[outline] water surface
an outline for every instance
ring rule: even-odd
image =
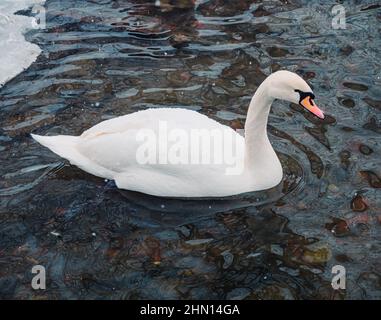
[[[47,29],[29,32],[26,39],[42,47],[42,53],[32,66],[0,89],[0,298],[57,299],[91,298],[112,299],[155,298],[162,299],[381,299],[381,204],[380,197],[381,177],[380,110],[381,106],[380,31],[381,9],[371,1],[354,1],[346,5],[346,30],[332,29],[332,2],[290,1],[161,1],[159,6],[152,1],[70,0],[47,0]],[[280,69],[296,71],[313,86],[317,104],[328,114],[323,122],[297,106],[282,102],[274,102],[269,121],[270,139],[281,158],[286,175],[283,183],[270,199],[265,195],[237,199],[192,202],[155,198],[114,188],[108,183],[71,166],[30,138],[29,133],[77,135],[100,121],[151,107],[182,107],[198,111],[235,128],[242,128],[250,99],[258,86],[268,74]],[[47,267],[47,290],[35,292],[30,285],[32,267],[38,263]],[[335,291],[331,288],[331,267],[338,264],[345,266],[347,273],[347,290]],[[29,10],[19,13],[29,15]]]

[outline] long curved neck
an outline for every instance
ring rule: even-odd
[[[245,167],[249,169],[254,167],[260,168],[264,161],[266,161],[266,154],[269,148],[272,150],[272,148],[267,135],[267,125],[269,113],[273,99],[268,93],[267,87],[268,85],[266,79],[259,87],[255,93],[250,103],[245,124]]]

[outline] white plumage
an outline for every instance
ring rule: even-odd
[[[164,108],[144,110],[102,122],[85,131],[81,136],[42,136],[31,134],[34,139],[74,165],[94,175],[116,181],[118,188],[136,191],[158,196],[177,197],[217,197],[226,196],[270,188],[280,183],[282,176],[282,167],[268,139],[266,128],[269,110],[274,98],[281,98],[298,104],[299,96],[295,89],[305,92],[311,92],[310,87],[296,74],[286,71],[279,71],[268,77],[258,89],[250,104],[245,127],[245,138],[227,126],[221,124],[197,112],[185,109]],[[191,137],[194,132],[201,133],[201,139],[207,139],[207,132],[223,132],[221,144],[212,143],[210,148],[202,149],[200,156],[211,157],[208,163],[191,163],[191,154],[199,148]],[[147,144],[149,132],[156,143],[155,157],[151,157],[151,163],[142,163],[141,156],[146,154],[141,151],[145,142],[148,147],[153,144]],[[185,142],[189,144],[188,154],[184,153],[177,160],[183,163],[163,162],[159,163],[158,159],[168,159],[168,155],[179,155],[172,150],[180,150]],[[217,146],[223,146],[224,150],[234,150],[233,162],[215,156]],[[172,132],[177,132],[177,139],[169,139]],[[163,134],[163,125],[168,135]],[[242,168],[232,172],[232,168]]]

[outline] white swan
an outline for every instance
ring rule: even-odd
[[[281,182],[283,174],[280,162],[269,141],[266,128],[271,105],[274,99],[282,99],[294,103],[298,103],[320,118],[324,118],[323,112],[313,103],[314,96],[310,87],[300,76],[288,71],[278,71],[267,77],[257,90],[250,103],[245,125],[245,138],[232,129],[213,120],[197,112],[178,108],[164,108],[144,110],[102,122],[85,131],[81,136],[42,136],[31,134],[34,139],[71,163],[94,175],[115,181],[118,188],[136,191],[156,196],[177,197],[219,197],[272,188]],[[194,136],[200,139],[198,144],[190,138]],[[225,150],[221,154],[220,146]],[[232,156],[225,156],[225,151]]]

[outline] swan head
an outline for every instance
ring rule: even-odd
[[[290,71],[282,70],[283,71],[278,71],[270,75],[267,80],[268,82],[268,92],[271,97],[275,99],[285,100],[300,105],[318,117],[324,120],[324,113],[317,106],[314,101],[315,96],[312,90],[308,84],[298,75]]]

